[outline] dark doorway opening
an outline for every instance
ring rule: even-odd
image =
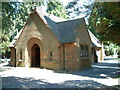
[[[31,52],[31,67],[40,67],[40,47],[36,44],[35,43],[32,47]]]
[[[98,63],[98,57],[94,48],[94,63]]]

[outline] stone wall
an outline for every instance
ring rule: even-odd
[[[80,57],[80,47],[79,47],[74,44],[66,44],[65,47],[65,70],[70,71],[80,71],[87,68],[90,68],[91,67],[90,54],[91,56],[90,52],[88,57]]]
[[[30,67],[31,65],[31,49],[34,44],[38,44],[40,48],[41,64],[41,68],[58,69],[59,69],[59,65],[58,61],[60,60],[58,48],[60,44],[59,43],[56,37],[53,32],[51,32],[50,28],[47,27],[42,20],[42,19],[39,18],[36,14],[37,13],[33,13],[30,17],[31,17],[23,29],[22,33],[21,33],[20,37],[19,37],[15,47],[16,49],[16,59],[18,64],[16,65],[19,66],[23,66]],[[22,61],[21,63],[20,56],[20,51],[22,51]],[[52,52],[52,60],[50,60],[50,52]]]
[[[74,71],[78,71],[83,69],[88,68],[91,66],[91,43],[90,39],[86,26],[83,19],[82,24],[80,27],[76,27],[77,37],[75,43],[64,44],[60,44],[58,40],[54,34],[50,29],[36,13],[34,13],[30,15],[30,18],[24,27],[20,36],[17,41],[15,46],[16,50],[16,56],[17,66],[21,66],[30,67],[31,65],[31,49],[34,44],[37,44],[40,48],[40,63],[41,68],[46,68],[56,70],[61,70]],[[80,45],[87,45],[89,50],[87,58],[81,57],[80,56]],[[22,59],[20,59],[20,53],[22,50]],[[50,53],[52,52],[52,58],[50,54]]]
[[[10,48],[11,52],[11,66],[15,66],[15,57],[16,59],[15,54],[15,48],[13,47]]]

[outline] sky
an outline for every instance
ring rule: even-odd
[[[63,3],[64,7],[65,6],[70,2],[78,2],[79,7],[82,7],[84,3],[88,3],[88,5],[91,1],[95,1],[93,0],[58,0]],[[3,0],[5,1],[9,2],[7,1],[13,1],[13,2],[17,1],[22,2],[27,1],[28,2],[32,1],[30,2],[39,2],[43,0],[30,0],[29,1],[25,0]],[[81,18],[85,16],[84,14],[81,14],[78,16],[74,18]],[[45,5],[44,7],[43,5],[43,9],[45,12],[47,7]],[[44,0],[45,1],[54,1],[52,0]],[[82,11],[83,11],[83,10],[82,9]],[[74,14],[74,13],[73,12],[73,14]]]
[[[79,6],[80,7],[82,7],[85,3],[86,5],[91,3],[95,1],[93,0],[60,0],[63,4],[65,6],[70,2],[77,2]],[[85,14],[81,13],[79,16],[73,17],[76,18],[81,18],[85,17]],[[84,11],[86,9],[84,8],[83,10],[83,7],[81,11]],[[85,18],[86,20],[87,23],[87,18]]]
[[[62,4],[65,6],[68,4],[66,3],[72,2],[76,2],[76,1],[80,2],[80,3],[82,6],[85,0],[59,0],[64,3]]]
[[[84,3],[82,2],[89,1],[93,1],[91,0],[58,0],[62,2],[63,2],[64,5],[67,5],[68,2],[76,2],[77,1],[81,3],[82,4]],[[25,1],[29,2],[33,1],[31,2],[38,2],[43,0],[4,0],[4,2],[10,2],[10,1],[14,2],[18,1],[21,2]],[[54,0],[50,0],[48,1],[52,1]],[[0,1],[1,1],[2,0],[0,0]],[[44,1],[45,1],[46,0],[44,0]]]

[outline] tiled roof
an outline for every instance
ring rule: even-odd
[[[79,26],[83,24],[80,23],[85,19],[81,18],[77,19],[67,20],[57,17],[53,15],[51,15],[40,10],[42,9],[39,7],[37,7],[35,12],[37,12],[37,13],[47,26],[49,26],[49,27],[58,39],[60,43],[72,43],[76,41],[76,33],[75,29]],[[90,36],[92,41],[92,43],[98,47],[100,47],[100,44],[96,43],[95,36],[89,31]],[[11,43],[11,46],[14,46],[15,43],[17,38],[19,37],[22,31],[22,29],[17,35],[15,38],[16,39],[12,41],[15,41]]]
[[[76,32],[75,31],[76,27],[80,26],[81,25],[81,21],[83,18],[76,19],[72,20],[66,20],[53,15],[48,14],[44,12],[41,12],[41,8],[36,8],[36,11],[38,14],[43,20],[51,29],[54,33],[60,42],[61,43],[71,43],[75,42],[76,38]]]
[[[92,46],[95,47],[102,47],[102,46],[100,42],[93,34],[90,30],[88,30],[89,32],[90,37],[92,42]]]

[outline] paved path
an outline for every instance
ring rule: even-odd
[[[2,88],[108,88],[108,86],[111,86],[120,84],[120,80],[118,84],[118,79],[116,78],[118,73],[120,73],[120,68],[118,68],[118,64],[119,66],[120,64],[117,63],[117,61],[107,61],[103,62],[92,65],[92,68],[84,70],[85,71],[79,72],[55,72],[51,70],[35,68],[28,68],[22,67],[12,68],[8,66],[2,65],[0,67],[0,75],[2,78]]]

